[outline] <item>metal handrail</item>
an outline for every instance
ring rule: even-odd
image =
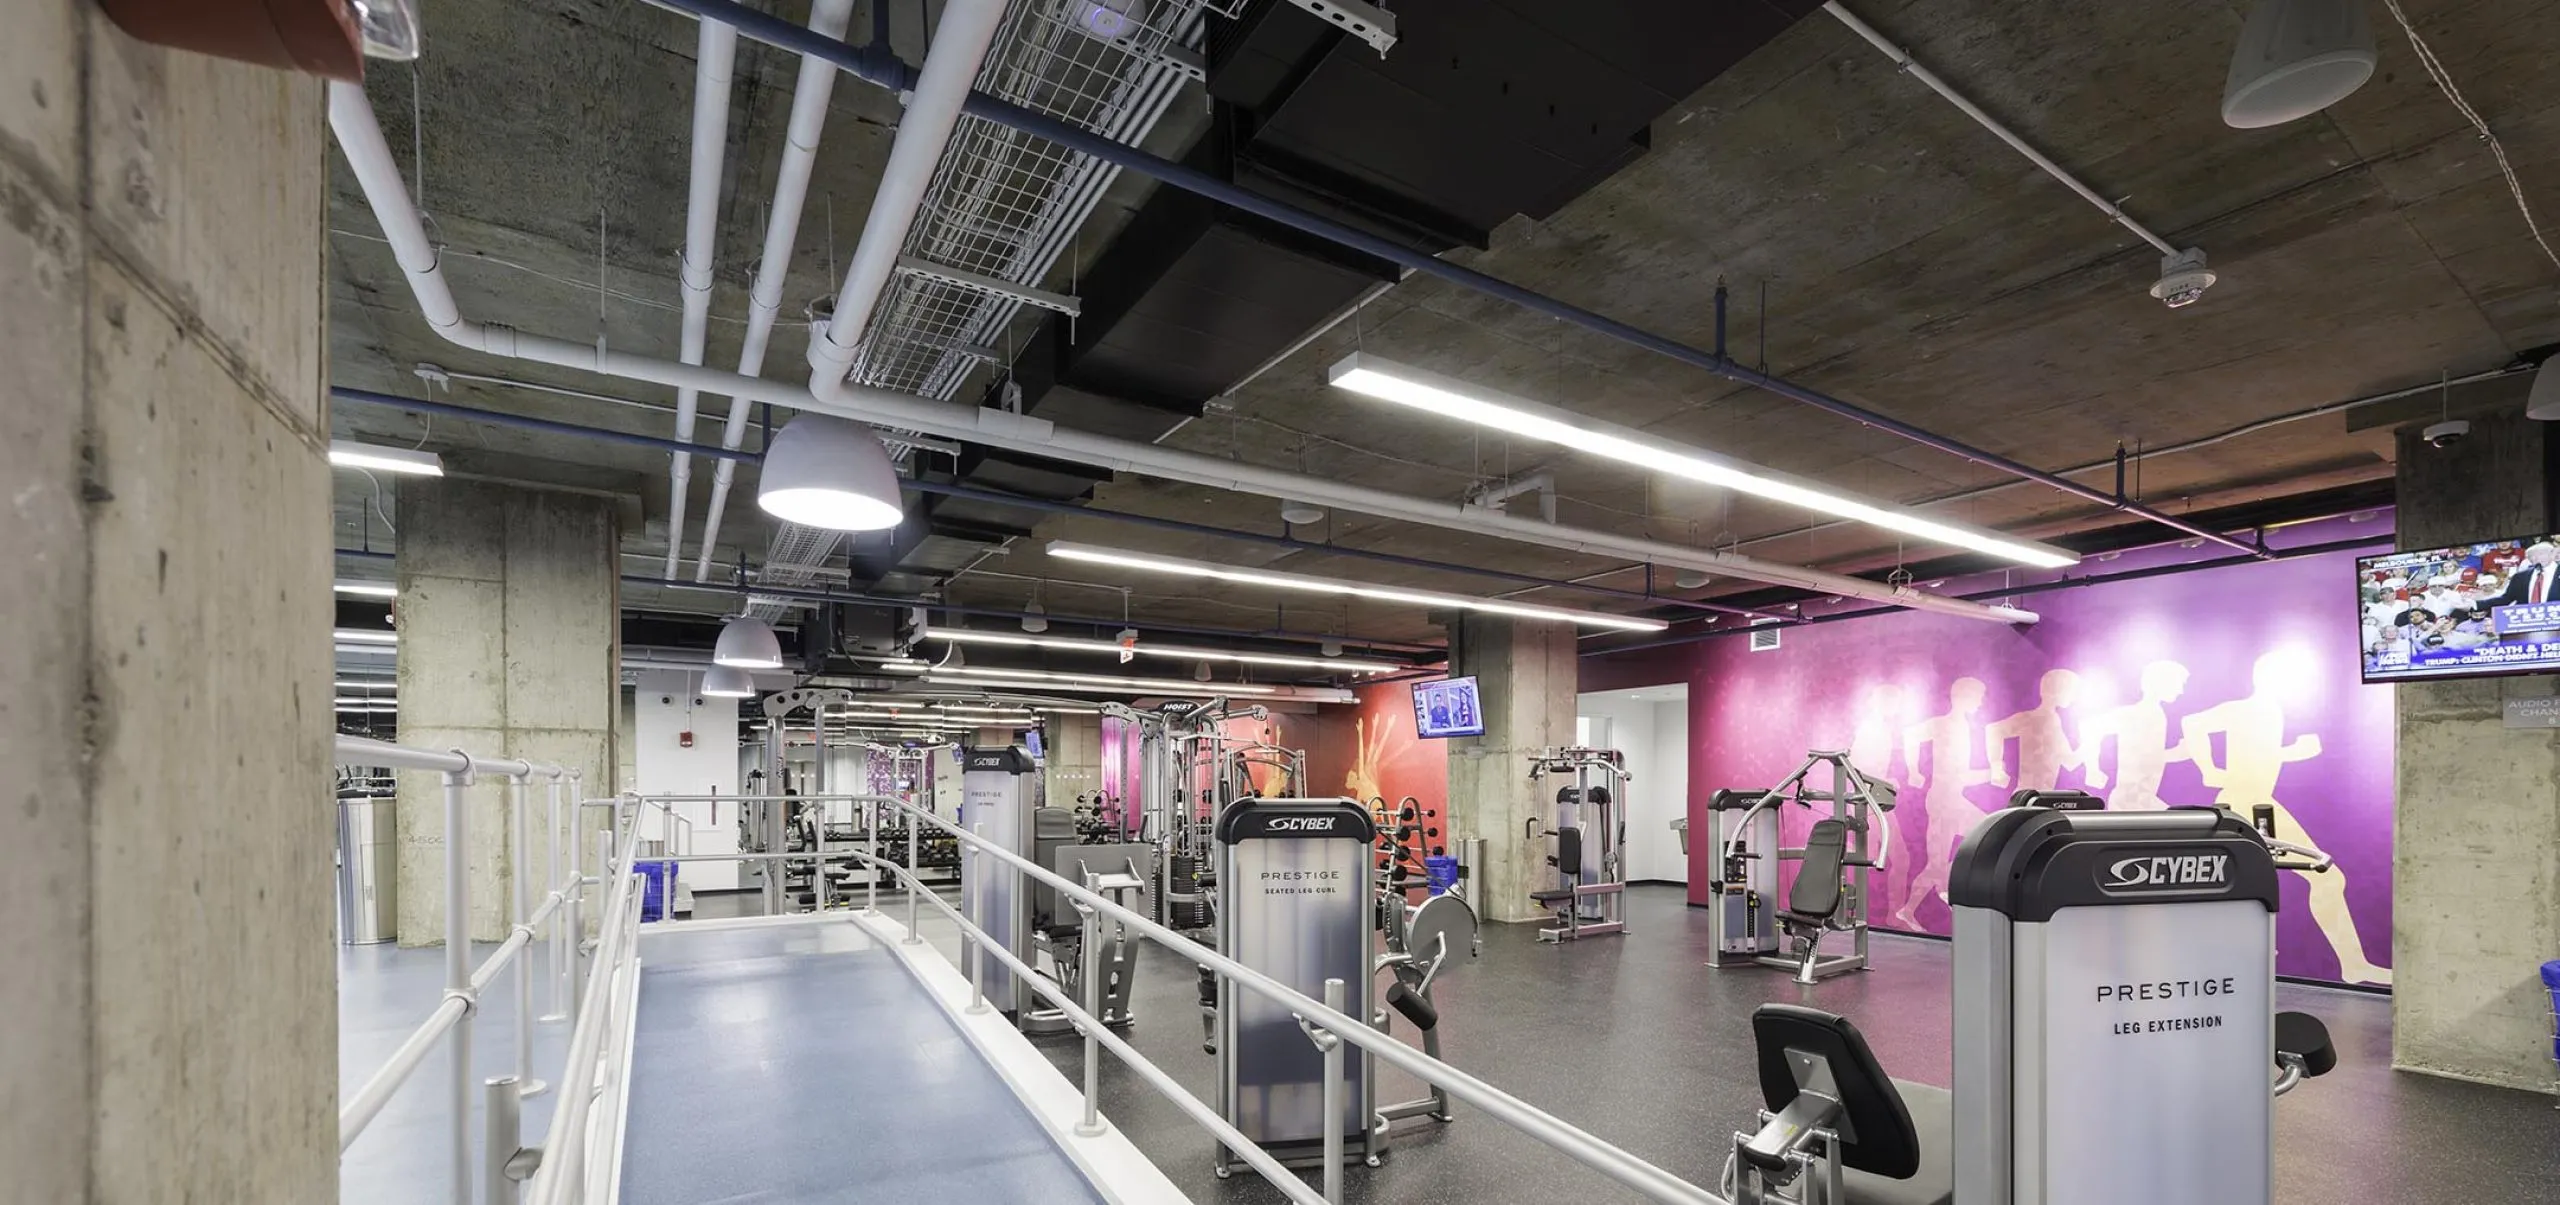
[[[1296,1205],[1328,1205],[1327,1200],[1175,1080],[1098,1020],[1058,984],[999,943],[987,940],[988,935],[953,905],[925,887],[910,869],[870,853],[854,850],[852,859],[869,863],[875,873],[885,870],[903,883],[911,901],[922,898],[954,921],[976,948],[991,956],[1056,1008],[1085,1036],[1115,1055],[1161,1095],[1266,1178]]]
[[[910,832],[919,819],[962,841],[975,856],[990,857],[1054,889],[1083,908],[1109,918],[1234,983],[1292,1011],[1308,1023],[1362,1049],[1372,1057],[1485,1112],[1627,1188],[1669,1205],[1730,1205],[1712,1193],[1443,1062],[1425,1055],[1364,1022],[1187,938],[1108,898],[923,810],[894,799],[874,798],[910,815]],[[1323,1200],[1320,1196],[1299,1197],[1290,1187],[1305,1188],[1295,1175],[1275,1175],[1257,1159],[1258,1149],[1194,1111],[1197,1099],[1167,1091],[1173,1102],[1225,1140],[1242,1144],[1230,1147],[1297,1200]],[[1039,990],[1048,982],[964,919],[976,948],[991,954]],[[1082,1026],[1097,1030],[1085,1012],[1060,996],[1052,999]],[[1169,1084],[1133,1061],[1130,1065],[1162,1092]],[[1103,1043],[1128,1062],[1137,1056],[1114,1038]],[[912,900],[919,890],[911,875],[902,873]],[[881,859],[879,865],[895,873],[901,869]],[[952,908],[935,896],[936,905],[947,912]]]
[[[636,948],[638,898],[633,887],[639,877],[630,871],[637,847],[639,808],[632,807],[617,812],[616,853],[602,870],[612,887],[606,903],[588,984],[575,1024],[562,1077],[561,1100],[543,1144],[543,1157],[524,1198],[526,1205],[553,1205],[575,1198],[564,1196],[584,1174],[589,1138],[589,1114],[602,1088],[598,1081],[607,1045],[605,1032],[612,1024],[616,993],[612,989]]]
[[[513,875],[510,935],[476,969],[470,965],[470,895],[466,872],[468,811],[463,792],[482,773],[510,780],[518,846],[529,849],[529,816],[523,789],[532,778],[546,779],[552,786],[552,824],[559,823],[558,786],[577,782],[579,774],[556,764],[475,756],[462,749],[434,750],[341,734],[334,739],[335,764],[435,772],[441,776],[444,801],[445,991],[440,1003],[342,1106],[339,1115],[340,1153],[347,1151],[416,1072],[436,1045],[450,1036],[455,1049],[451,1107],[453,1198],[464,1205],[474,1198],[470,1126],[472,1021],[484,990],[537,939],[539,927],[557,916],[579,888],[574,874],[549,884],[538,908],[531,901],[527,870],[521,864]],[[510,1090],[530,1085],[531,968],[530,961],[519,966],[516,1075],[506,1081]],[[566,936],[565,925],[553,926],[555,959]]]

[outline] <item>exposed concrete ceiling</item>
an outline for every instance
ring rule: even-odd
[[[2222,279],[2200,304],[2172,312],[2145,294],[2159,258],[1824,16],[1805,19],[1656,122],[1651,151],[1547,221],[1514,220],[1487,251],[1452,254],[1494,275],[1692,343],[1711,343],[1713,285],[1732,285],[1731,349],[1743,358],[1875,410],[2047,470],[2107,460],[2120,443],[2166,447],[2286,413],[2501,365],[2560,340],[2560,274],[2534,244],[2490,156],[2385,21],[2377,78],[2330,112],[2266,131],[2231,131],[2216,116],[2221,81],[2246,4],[2203,0],[2137,5],[1863,1],[1853,7],[1988,109],[2177,244],[2203,246]],[[1565,522],[1686,542],[1737,541],[1755,556],[1854,569],[1892,563],[1895,544],[1855,528],[1805,532],[1802,514],[1399,411],[1324,386],[1324,367],[1356,347],[1886,498],[1915,502],[1998,482],[1994,472],[1424,277],[1403,284],[1166,438],[1167,445],[1451,499],[1502,475],[1553,470]],[[690,21],[634,0],[454,0],[430,6],[413,123],[410,71],[379,69],[368,87],[395,149],[424,131],[422,191],[463,309],[543,333],[673,356],[694,42]],[[1050,562],[1026,541],[948,583],[952,601],[1013,608],[1045,577],[1052,612],[1428,640],[1427,617],[1410,608],[1322,603]],[[334,216],[333,366],[338,383],[416,395],[418,362],[557,384],[671,409],[669,392],[464,355],[429,335],[341,165]],[[2545,82],[2560,45],[2560,10],[2526,0],[2409,5],[2441,59],[2502,137],[2530,196],[2560,206],[2560,104]],[[2387,450],[2334,414],[2147,461],[2137,476],[2143,498],[2171,512],[2282,495],[2388,475]],[[893,97],[848,78],[839,85],[767,375],[794,379],[802,368],[799,304],[830,292],[828,220],[839,260],[860,224],[899,112]],[[796,59],[741,42],[709,363],[731,365]],[[650,524],[631,533],[634,573],[664,550],[665,457],[652,451],[341,407],[340,432],[574,462],[628,475]],[[1337,512],[1307,538],[1558,578],[1618,570],[1610,585],[1645,586],[1623,563]],[[1064,516],[1041,522],[1040,535],[1478,593],[1503,584]],[[1125,476],[1096,491],[1099,508],[1278,533],[1270,500]],[[1968,522],[2045,535],[2111,522],[2099,507],[2028,484],[1944,507]],[[670,412],[457,382],[448,400],[666,436]],[[737,498],[721,556],[760,558],[769,527]],[[1079,249],[1089,261],[1147,188],[1125,177]],[[1186,97],[1150,145],[1174,154],[1199,133],[1199,105]],[[370,488],[341,480],[342,540],[354,541]],[[923,40],[902,3],[893,41],[912,61]],[[724,403],[707,399],[702,439],[714,439]],[[609,297],[597,294],[599,215]],[[1549,590],[1558,605],[1606,605]]]

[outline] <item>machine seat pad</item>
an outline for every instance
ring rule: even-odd
[[[1918,1170],[1909,1179],[1892,1179],[1853,1169],[1843,1169],[1843,1187],[1849,1205],[1952,1205],[1952,1095],[1947,1089],[1895,1078],[1892,1082],[1909,1114],[1919,1141],[1920,1160]]]
[[[1847,831],[1845,824],[1836,819],[1823,819],[1813,825],[1805,841],[1801,863],[1788,894],[1786,910],[1798,924],[1812,926],[1827,922],[1837,913],[1843,901],[1841,875],[1846,853]]]
[[[1534,891],[1530,894],[1533,902],[1544,904],[1553,904],[1565,902],[1575,898],[1576,892],[1572,889],[1559,888],[1547,890]]]
[[[1048,924],[1040,927],[1041,934],[1053,943],[1068,944],[1080,941],[1082,930],[1081,923],[1071,922],[1060,924]]]

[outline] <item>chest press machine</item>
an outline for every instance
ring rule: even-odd
[[[2325,1028],[2309,1014],[2272,1012],[2277,869],[2325,870],[2326,856],[2275,840],[2232,815],[2209,808],[2113,814],[2027,805],[1988,816],[1962,843],[1949,892],[1956,914],[1953,1091],[1888,1078],[1854,1025],[1836,1015],[1794,1005],[1762,1005],[1753,1018],[1765,1112],[1756,1133],[1737,1133],[1724,1180],[1735,1205],[2148,1205],[2158,1202],[2270,1205],[2273,1197],[2272,1100],[2336,1065]]]
[[[1731,956],[1794,971],[1796,983],[1808,984],[1867,966],[1871,872],[1883,869],[1890,846],[1888,815],[1896,804],[1893,787],[1861,773],[1843,751],[1815,751],[1785,780],[1767,791],[1719,790],[1708,803],[1715,854],[1709,877],[1716,938],[1709,945],[1709,967],[1723,969]],[[1781,847],[1780,810],[1789,803],[1808,808],[1821,803],[1830,814],[1813,823],[1801,848]],[[1823,955],[1821,942],[1829,932],[1848,932],[1852,948],[1845,954]],[[1797,861],[1796,875],[1781,904],[1777,889],[1780,861]],[[1826,765],[1831,771],[1830,791],[1816,791],[1807,782],[1812,771]]]

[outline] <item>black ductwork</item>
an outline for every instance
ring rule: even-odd
[[[1818,0],[1575,0],[1396,0],[1400,41],[1386,57],[1284,0],[1254,0],[1236,20],[1212,19],[1208,51],[1213,121],[1186,164],[1431,254],[1488,243],[1492,230],[1515,215],[1544,219],[1645,152],[1651,122],[1818,6]],[[984,404],[1017,406],[1064,425],[1130,439],[1157,440],[1375,286],[1399,279],[1395,265],[1174,188],[1158,188],[1078,283],[1082,316],[1046,318]],[[1087,498],[1093,483],[1066,465],[982,456],[960,464],[957,480],[1057,498]],[[1028,528],[1038,514],[940,498],[931,513],[984,525]]]

